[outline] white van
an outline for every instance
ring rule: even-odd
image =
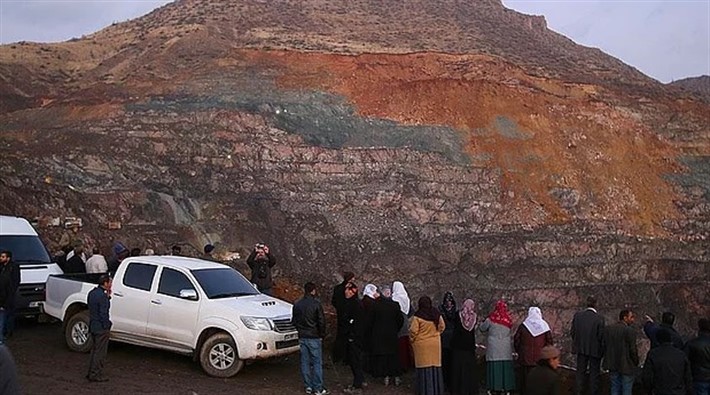
[[[52,263],[48,252],[35,230],[27,220],[23,218],[10,216],[0,216],[0,251],[7,250],[13,254],[13,261],[19,265],[21,270],[21,281],[18,291],[16,309],[16,315],[27,316],[39,315],[40,311],[39,307],[45,298],[45,286],[49,276],[63,273],[61,269],[56,263]]]

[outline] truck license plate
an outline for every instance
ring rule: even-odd
[[[42,302],[40,301],[32,301],[34,302],[30,302],[29,305],[30,308],[35,308],[40,306]]]
[[[284,338],[284,340],[290,340],[299,338],[297,333],[292,333],[294,334],[286,334]]]

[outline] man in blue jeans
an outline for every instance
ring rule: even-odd
[[[305,386],[306,393],[320,395],[329,394],[328,390],[324,388],[323,384],[322,363],[322,341],[326,333],[324,312],[321,303],[317,298],[317,291],[314,283],[309,282],[304,285],[305,296],[299,300],[294,304],[292,312],[292,320],[298,332],[301,357],[301,370]]]
[[[605,348],[604,367],[610,371],[611,391],[611,395],[632,395],[632,391],[634,380],[634,374],[639,362],[636,340],[636,334],[631,325],[635,322],[635,317],[633,312],[629,310],[622,310],[619,314],[619,320],[616,324],[605,327]]]
[[[698,321],[698,337],[691,340],[685,345],[685,352],[690,362],[694,388],[696,395],[710,395],[710,319],[703,318]]]

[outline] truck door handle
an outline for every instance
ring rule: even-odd
[[[158,300],[151,300],[151,303],[157,305],[162,305],[162,301]]]
[[[118,297],[123,297],[124,295],[122,293],[118,292],[113,292],[112,295]]]

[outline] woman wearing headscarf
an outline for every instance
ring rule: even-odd
[[[379,294],[375,285],[370,283],[365,286],[363,290],[362,307],[363,305],[363,323],[372,322],[372,316],[376,299],[379,298]],[[362,357],[365,372],[372,374],[372,369],[371,371],[372,363],[371,359],[372,351],[372,336],[367,325],[365,325],[363,335],[362,352],[363,350],[363,359]]]
[[[410,300],[408,294],[403,284],[399,281],[395,281],[392,286],[392,300],[398,303],[403,319],[403,323],[398,333],[398,355],[401,368],[405,371],[409,370],[414,364],[410,341],[409,340],[409,332]],[[395,384],[399,385],[401,381],[397,378],[395,378]]]
[[[517,330],[514,337],[514,346],[515,350],[518,354],[518,363],[522,368],[522,373],[519,377],[521,393],[526,394],[526,379],[531,370],[539,363],[542,347],[553,345],[553,340],[549,324],[543,319],[540,308],[534,306],[529,308],[527,317]]]
[[[477,315],[475,311],[475,302],[470,299],[466,299],[463,303],[458,315],[458,319],[455,322],[454,330],[451,342],[452,357],[451,372],[451,393],[454,395],[477,395],[479,392],[479,384],[477,371],[475,329],[477,319]]]
[[[403,324],[404,318],[401,313],[399,304],[391,299],[392,292],[389,285],[380,288],[380,297],[375,301],[370,318],[366,323],[367,332],[371,338],[370,372],[374,377],[383,379],[384,385],[388,386],[391,382],[397,384],[403,371],[400,365],[398,357],[398,333]]]
[[[494,393],[505,393],[515,389],[515,378],[512,353],[511,334],[512,320],[505,302],[501,300],[497,302],[494,310],[480,327],[481,332],[487,335],[486,355],[487,377],[486,381],[488,389]]]
[[[450,392],[451,386],[451,357],[452,359],[451,342],[456,322],[459,318],[458,312],[455,300],[452,292],[446,291],[443,297],[442,303],[439,309],[445,321],[446,327],[441,336],[442,348],[442,373],[444,378],[445,390]]]
[[[427,296],[422,296],[418,303],[418,309],[410,321],[409,335],[414,354],[416,370],[415,395],[442,395],[444,391],[443,378],[441,368],[441,341],[440,336],[445,328],[445,322],[439,311],[433,307],[431,299]]]

